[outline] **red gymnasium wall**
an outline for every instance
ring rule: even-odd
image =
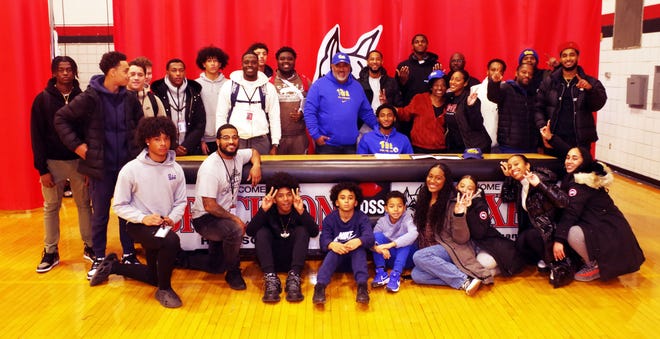
[[[203,0],[148,0],[134,1],[118,0],[114,3],[115,48],[132,58],[143,54],[154,60],[154,78],[162,78],[166,61],[177,56],[186,62],[189,78],[196,78],[199,72],[194,63],[197,50],[212,43],[229,53],[231,59],[224,75],[240,68],[240,57],[250,44],[257,41],[266,43],[270,49],[268,64],[275,69],[275,51],[284,44],[293,47],[298,53],[297,70],[311,77],[317,72],[319,61],[338,49],[357,55],[364,55],[368,50],[376,48],[384,52],[385,66],[391,75],[397,63],[410,55],[412,35],[420,32],[426,34],[430,41],[429,50],[438,54],[446,69],[451,53],[461,50],[466,56],[467,70],[481,80],[485,76],[486,61],[496,57],[502,58],[511,66],[506,76],[511,77],[520,51],[527,47],[534,47],[541,55],[541,63],[558,54],[557,47],[562,41],[575,40],[581,47],[581,63],[589,74],[597,73],[601,24],[601,0],[580,1],[562,0],[550,1],[480,0],[456,1],[409,0],[319,1],[278,0],[258,2]],[[327,72],[328,65],[321,63],[321,68]]]

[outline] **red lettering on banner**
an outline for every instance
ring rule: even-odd
[[[191,209],[195,199],[194,197],[187,197],[187,203],[186,208],[180,222],[176,223],[172,230],[172,231],[176,232],[185,233],[194,233],[192,225],[192,218]]]
[[[502,199],[496,199],[496,195],[487,194],[485,198],[488,204],[492,216],[495,223],[494,227],[517,227],[515,215],[515,203],[506,204],[506,210],[504,216],[500,210],[500,206],[502,205]]]
[[[253,196],[247,197],[238,196],[237,201],[243,205],[246,211],[250,211],[250,215],[252,219],[256,214],[258,212],[259,204],[262,198],[257,196]]]

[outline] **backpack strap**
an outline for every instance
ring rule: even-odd
[[[154,117],[157,117],[159,112],[159,108],[154,94],[152,92],[148,91],[146,94],[151,103],[154,114]]]
[[[232,85],[230,99],[231,105],[228,114],[226,123],[229,123],[234,107],[237,101],[238,92],[240,87],[239,84],[232,80]]]

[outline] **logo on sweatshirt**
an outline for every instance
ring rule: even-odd
[[[352,229],[351,231],[341,232],[340,232],[334,240],[334,241],[342,243],[344,243],[354,238],[355,238],[354,232]]]
[[[338,97],[342,103],[344,103],[350,100],[350,95],[349,91],[339,88],[337,89]]]
[[[177,178],[176,174],[169,173],[168,175],[168,179],[171,181],[176,180]]]

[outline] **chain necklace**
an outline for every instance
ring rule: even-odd
[[[281,215],[279,216],[282,227],[282,231],[280,235],[281,237],[287,239],[290,235],[289,231],[288,233],[288,228],[290,224],[292,217],[290,213],[289,215],[286,223],[285,225]]]

